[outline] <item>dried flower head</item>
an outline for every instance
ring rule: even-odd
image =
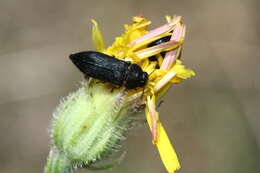
[[[96,21],[93,20],[92,39],[96,50],[103,53],[131,63],[139,65],[149,75],[148,80],[145,86],[140,88],[128,89],[124,87],[116,88],[112,84],[101,82],[96,79],[91,78],[87,78],[80,89],[66,98],[59,106],[54,114],[54,120],[52,134],[52,138],[54,147],[50,153],[47,165],[45,169],[45,173],[52,173],[52,170],[64,170],[60,172],[72,172],[74,168],[81,166],[91,168],[94,163],[105,158],[116,149],[118,148],[118,144],[123,138],[125,133],[131,126],[133,119],[131,118],[135,113],[143,110],[145,105],[145,113],[147,121],[151,131],[153,144],[157,147],[162,160],[168,172],[171,173],[180,168],[180,165],[177,156],[165,130],[160,121],[158,112],[156,110],[156,101],[164,95],[172,84],[178,83],[185,79],[196,75],[193,71],[185,68],[180,59],[185,36],[186,28],[180,16],[166,16],[166,24],[155,29],[149,31],[148,26],[152,23],[143,16],[134,16],[132,25],[125,25],[125,30],[120,37],[116,37],[115,41],[110,47],[106,48],[101,32]],[[60,162],[58,158],[63,158]],[[64,161],[63,168],[61,166]]]

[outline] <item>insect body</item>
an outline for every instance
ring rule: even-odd
[[[167,36],[163,37],[159,39],[154,41],[147,46],[149,47],[155,46],[169,41],[170,41],[171,36]]]
[[[170,41],[171,36],[168,36],[161,38],[157,40],[156,40],[148,45],[148,47],[156,46],[163,43]],[[156,56],[152,56],[148,58],[150,59],[148,60],[153,61],[157,61],[157,60]],[[161,54],[163,58],[165,56],[165,52],[163,52]]]
[[[72,61],[79,69],[82,72],[86,75],[103,81],[112,83],[120,86],[124,85],[126,88],[131,89],[144,86],[146,83],[148,79],[148,75],[145,71],[144,73],[141,68],[136,64],[132,64],[130,63],[102,53],[93,51],[86,51],[77,53],[69,55]]]

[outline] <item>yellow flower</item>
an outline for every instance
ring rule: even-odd
[[[181,167],[174,149],[170,141],[164,128],[159,119],[159,115],[155,108],[156,100],[163,96],[172,84],[181,82],[184,79],[194,76],[196,74],[191,70],[185,68],[180,59],[182,48],[184,42],[186,27],[183,23],[181,16],[166,16],[167,23],[164,25],[149,31],[148,27],[152,22],[142,16],[136,16],[132,18],[133,24],[124,26],[125,30],[121,36],[115,38],[115,42],[109,47],[105,49],[102,35],[97,23],[93,20],[92,38],[96,50],[123,60],[139,65],[143,70],[149,74],[149,78],[146,87],[127,91],[127,95],[130,97],[136,95],[143,95],[142,103],[146,105],[146,118],[151,131],[153,144],[157,147],[162,160],[168,172],[172,173]],[[149,44],[159,39],[166,37],[167,36],[171,36],[169,41],[150,47]],[[157,60],[155,61],[150,61],[148,57],[156,56]],[[166,52],[166,53],[163,59],[162,52]]]

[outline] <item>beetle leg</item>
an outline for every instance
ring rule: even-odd
[[[156,109],[161,108],[159,107],[163,104],[164,100],[160,100],[157,106],[156,105]]]
[[[110,89],[111,93],[116,89],[119,89],[123,86],[118,85],[115,85],[111,86],[111,91]]]

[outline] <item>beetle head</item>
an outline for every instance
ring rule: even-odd
[[[129,67],[129,71],[126,78],[126,82],[125,84],[126,88],[131,89],[138,87],[143,87],[147,82],[148,78],[148,74],[145,72],[143,72],[141,68],[136,64],[131,64]]]

